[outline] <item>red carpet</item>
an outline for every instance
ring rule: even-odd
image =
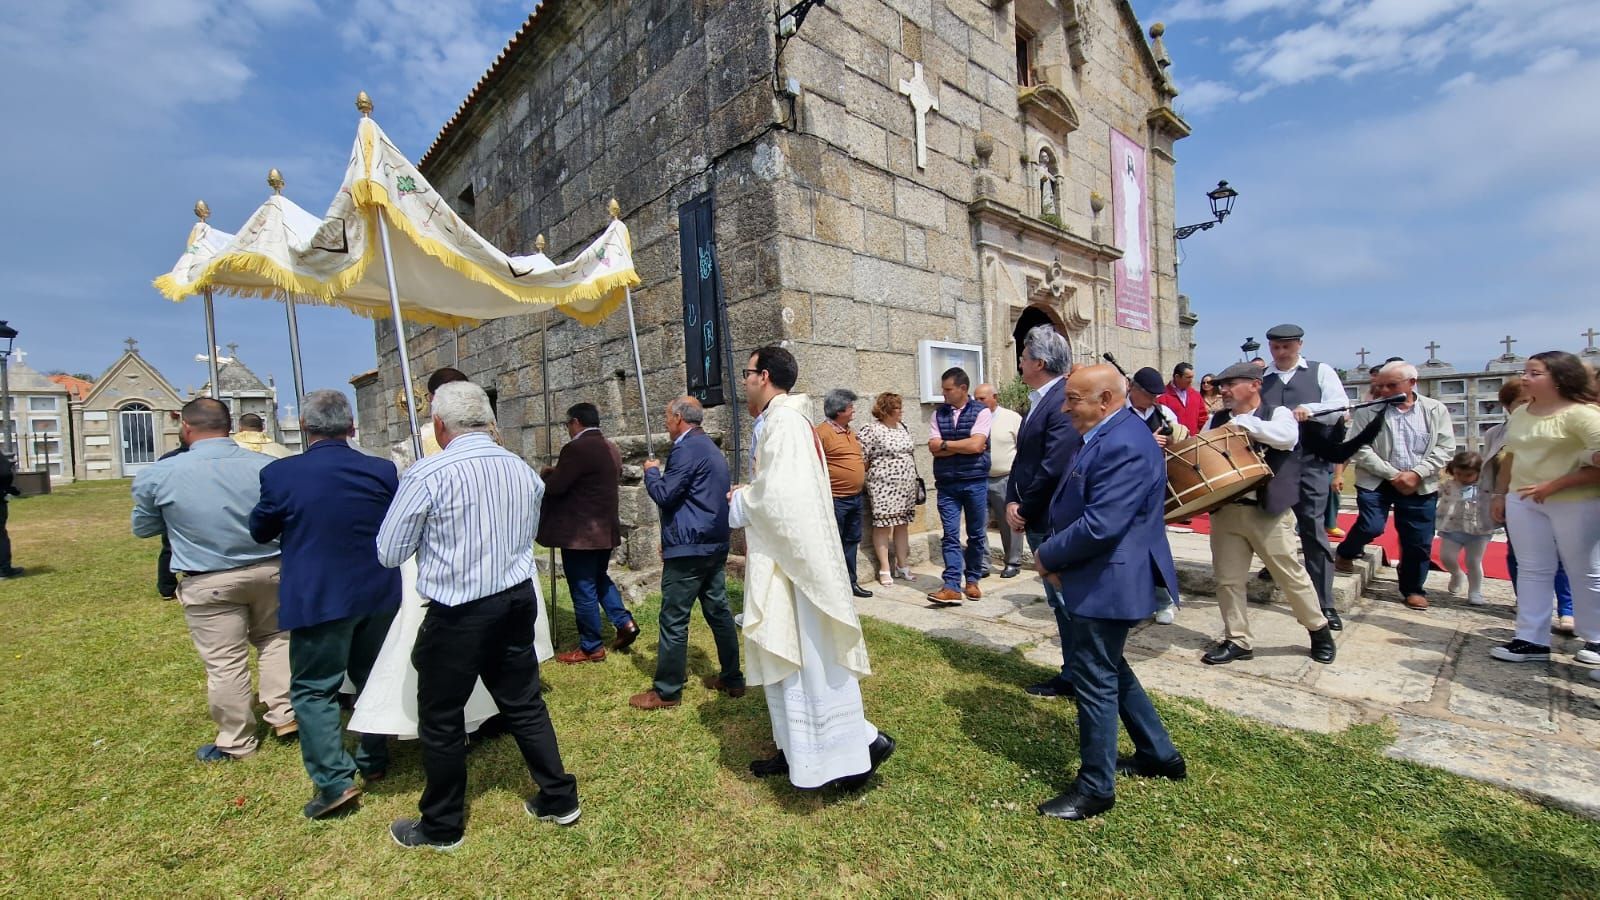
[[[1503,542],[1491,542],[1485,553],[1484,570],[1486,577],[1501,580],[1510,580],[1509,571],[1506,561],[1507,544]],[[1371,544],[1383,549],[1390,562],[1399,560],[1399,541],[1391,520],[1384,533]],[[1209,515],[1202,515],[1191,520],[1186,525],[1198,534],[1210,534]],[[1354,513],[1340,513],[1339,518],[1340,526],[1348,531],[1353,525],[1357,517]],[[1439,569],[1439,540],[1435,538],[1432,554],[1432,563]]]

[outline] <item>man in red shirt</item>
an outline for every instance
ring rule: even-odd
[[[1173,370],[1172,380],[1158,399],[1159,403],[1171,409],[1176,415],[1179,422],[1193,434],[1197,434],[1204,429],[1209,415],[1205,402],[1198,389],[1193,388],[1194,368],[1190,363],[1181,362]]]

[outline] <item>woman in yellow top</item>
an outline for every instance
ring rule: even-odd
[[[1559,561],[1572,579],[1576,633],[1586,644],[1576,657],[1579,662],[1600,663],[1600,467],[1600,410],[1588,371],[1574,354],[1552,351],[1532,355],[1525,365],[1523,380],[1530,402],[1513,413],[1507,426],[1502,468],[1492,506],[1494,519],[1505,522],[1519,561],[1516,639],[1490,650],[1494,658],[1511,662],[1548,661],[1550,654],[1548,591]]]

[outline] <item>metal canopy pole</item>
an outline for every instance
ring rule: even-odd
[[[548,311],[543,314],[541,329],[541,348],[540,361],[542,390],[544,397],[545,465],[553,465],[553,417],[548,362],[548,333],[551,318]],[[557,593],[556,566],[556,550],[552,546],[549,550],[549,609],[555,609]],[[541,233],[536,240],[536,250],[542,254],[545,244],[545,238]],[[552,628],[552,642],[554,642],[554,632]]]
[[[649,408],[642,364],[639,348],[634,309],[631,296],[631,288],[625,288],[625,295],[631,346],[640,396],[645,442],[645,454],[647,458],[652,457],[654,453]],[[609,209],[613,219],[620,219],[620,205],[614,197],[609,204]]]
[[[203,290],[204,308],[207,343],[206,357],[208,364],[212,398],[220,400],[219,367],[217,360],[218,347],[215,327],[213,295],[212,290],[208,284]],[[204,200],[198,200],[194,207],[194,212],[201,225],[205,225],[210,213],[209,207]]]
[[[303,412],[304,387],[301,355],[298,332],[296,306],[293,295],[283,290],[282,295],[285,305],[290,345],[296,407],[297,411]],[[279,170],[272,168],[268,174],[267,181],[274,194],[280,196],[285,183]]]

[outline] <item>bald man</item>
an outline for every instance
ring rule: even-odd
[[[1018,438],[1023,422],[1020,414],[1000,404],[995,386],[984,382],[974,392],[974,398],[991,411],[991,429],[989,441],[990,459],[988,490],[989,520],[998,530],[1006,564],[1000,577],[1010,579],[1020,573],[1022,542],[1022,536],[1011,528],[1006,521],[1006,498],[1010,471],[1016,454]],[[990,573],[990,560],[986,554],[980,577],[987,577]]]
[[[1122,653],[1130,628],[1159,609],[1158,589],[1175,602],[1178,584],[1163,519],[1166,484],[1165,459],[1142,421],[1126,407],[1125,380],[1112,366],[1097,365],[1085,367],[1068,377],[1064,408],[1083,440],[1050,504],[1050,535],[1036,551],[1036,570],[1056,587],[1069,617],[1071,654],[1068,663],[1077,698],[1081,766],[1070,790],[1038,806],[1041,815],[1082,821],[1112,808],[1116,774],[1183,779],[1187,767]],[[1135,751],[1132,757],[1117,759],[1118,718],[1128,729]]]

